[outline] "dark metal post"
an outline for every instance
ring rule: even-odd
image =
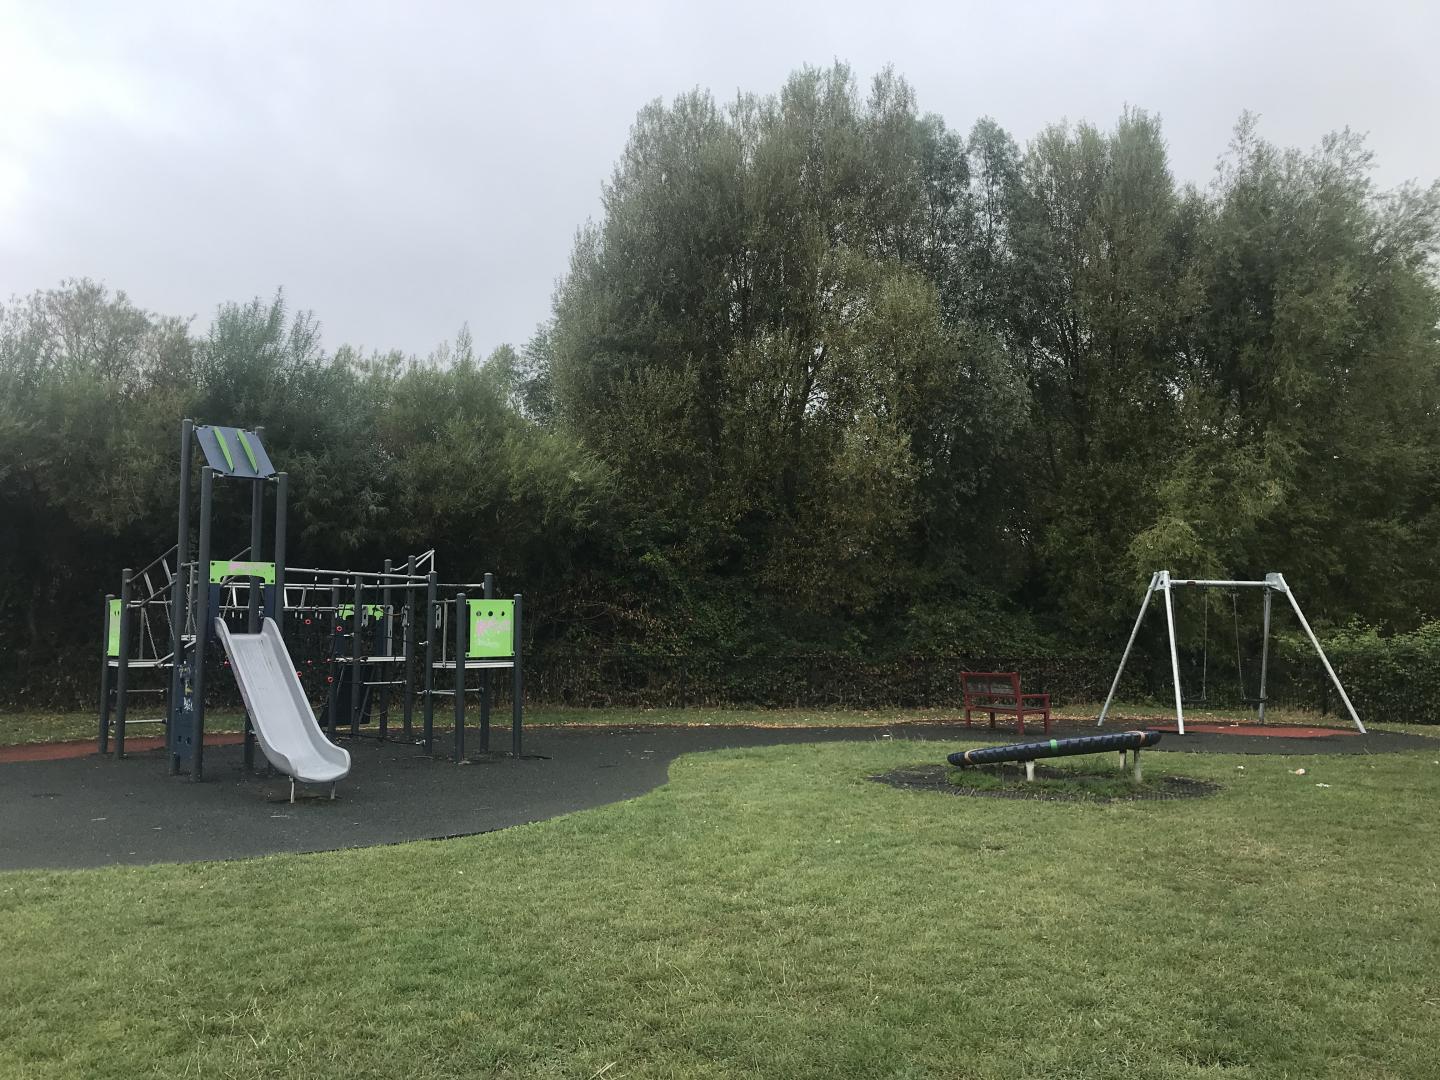
[[[387,657],[383,676],[378,680],[384,684],[379,689],[379,705],[378,734],[383,740],[388,734],[389,683],[393,681],[393,673],[398,670],[391,659],[395,654],[393,642],[392,597],[393,586],[389,576],[393,569],[392,560],[386,559],[383,564],[383,571],[385,575],[381,589],[382,646],[381,653]]]
[[[111,691],[111,683],[109,655],[110,619],[111,602],[114,598],[113,594],[107,594],[104,600],[102,619],[102,667],[100,685],[100,702],[98,732],[98,753],[103,754],[108,752],[111,707],[110,699]]]
[[[480,747],[482,752],[488,752],[490,748],[491,690],[492,686],[491,669],[485,668],[480,671]],[[483,579],[483,598],[492,600],[495,596],[495,582],[493,573],[485,573]]]
[[[263,480],[257,479],[251,481],[250,561],[260,561],[262,554],[263,496]],[[257,578],[250,577],[247,586],[247,632],[252,634],[259,633],[262,614],[261,598],[264,590],[264,584]],[[248,773],[254,769],[255,735],[252,720],[247,709],[244,721],[242,768]]]
[[[262,550],[263,494],[263,481],[258,479],[251,481],[251,504],[250,561],[260,561]],[[248,600],[247,633],[258,633],[260,629],[262,582],[253,577],[249,579],[247,594]]]
[[[522,618],[522,594],[514,594],[513,634],[512,701],[512,755],[518,759],[522,754],[523,714]]]
[[[132,591],[132,568],[125,568],[122,572],[119,624],[119,643],[115,684],[114,754],[117,759],[123,757],[128,703],[127,693],[128,689],[129,633],[131,621],[130,606]]]
[[[273,557],[275,566],[275,606],[272,615],[283,638],[285,627],[284,617],[286,608],[285,593],[285,579],[286,549],[288,537],[287,507],[288,499],[288,473],[282,472],[276,475],[276,514]]]
[[[207,465],[201,468],[200,499],[200,524],[195,581],[195,640],[193,648],[193,750],[191,778],[194,783],[203,780],[205,662],[210,628],[209,596],[214,470]]]
[[[438,575],[432,570],[427,577],[427,588],[425,609],[426,631],[425,637],[423,731],[425,748],[428,754],[433,752],[433,715],[434,695],[433,691],[434,659],[434,640],[437,610],[436,606]]]
[[[329,692],[327,703],[327,734],[333,741],[338,721],[338,701],[341,684],[340,643],[339,638],[342,622],[339,613],[340,581],[336,579],[332,581],[330,606],[333,623],[329,649],[330,669],[328,688]]]
[[[177,775],[179,770],[178,740],[183,730],[183,708],[187,678],[185,662],[182,649],[172,656],[173,664],[170,708],[167,713],[166,740],[169,775]],[[172,587],[182,599],[180,607],[182,621],[190,605],[189,584],[192,576],[190,569],[184,562],[179,562]],[[183,622],[179,639],[183,642]]]
[[[176,549],[176,577],[172,583],[171,610],[171,686],[167,711],[167,746],[171,755],[172,774],[175,770],[174,751],[174,734],[178,720],[183,685],[182,664],[184,656],[183,640],[185,628],[188,595],[183,582],[185,565],[189,558],[189,496],[193,430],[193,421],[186,419],[181,422],[177,544]]]
[[[454,602],[455,615],[453,656],[455,667],[454,690],[454,759],[457,764],[465,759],[465,704],[464,700],[466,633],[468,618],[466,612],[466,595],[461,592],[456,594]]]
[[[352,649],[350,675],[351,701],[351,712],[350,723],[352,736],[358,736],[363,705],[363,677],[361,669],[363,622],[363,592],[361,579],[357,576],[353,588],[352,627]]]
[[[413,738],[413,718],[416,638],[414,592],[415,557],[410,555],[406,565],[405,610],[403,632],[403,649],[402,674],[404,681],[403,722],[403,735],[408,740]]]

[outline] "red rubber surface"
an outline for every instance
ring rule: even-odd
[[[1186,722],[1186,734],[1219,734],[1245,736],[1285,738],[1313,738],[1356,736],[1362,734],[1353,728],[1308,727],[1285,725],[1228,724],[1201,722]],[[1158,723],[1148,723],[1143,726],[1169,733],[1176,733],[1178,729],[1174,721]]]
[[[50,761],[85,757],[97,754],[95,739],[90,740],[16,745],[0,748],[0,763]],[[165,741],[162,736],[145,736],[141,737],[126,737],[126,753],[164,749]],[[206,746],[219,745],[234,745],[242,742],[243,734],[236,732],[206,734],[205,740]]]

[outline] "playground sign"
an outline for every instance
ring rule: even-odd
[[[467,657],[512,657],[515,652],[513,639],[514,613],[514,600],[472,599],[467,601],[469,621]]]

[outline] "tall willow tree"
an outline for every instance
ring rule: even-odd
[[[1205,426],[1179,468],[1198,477],[1194,497],[1175,492],[1171,512],[1239,524],[1237,531],[1213,530],[1217,562],[1285,566],[1322,598],[1316,612],[1333,617],[1360,612],[1367,618],[1402,626],[1440,600],[1437,558],[1437,412],[1440,408],[1440,300],[1433,261],[1440,222],[1440,189],[1379,193],[1370,176],[1370,155],[1351,132],[1329,136],[1315,152],[1281,151],[1257,137],[1253,118],[1242,120],[1218,182],[1203,267],[1204,303],[1199,328],[1200,358],[1187,386]],[[1209,499],[1229,507],[1220,515],[1203,504]]]
[[[847,67],[800,71],[773,97],[743,96],[725,108],[701,91],[643,110],[606,192],[604,220],[582,233],[547,336],[546,377],[559,417],[620,474],[632,513],[632,541],[647,563],[674,574],[717,574],[783,596],[812,612],[864,611],[895,589],[958,494],[976,492],[990,461],[1020,417],[1023,388],[1004,367],[996,340],[942,304],[940,284],[957,276],[977,225],[964,144],[936,118],[920,116],[908,85],[887,72],[862,100]]]
[[[1136,111],[1126,114],[1111,133],[1087,125],[1050,127],[1032,142],[1011,181],[1007,229],[1011,287],[1007,309],[1011,354],[1031,389],[1033,436],[1027,445],[1040,577],[1062,611],[1078,624],[1129,600],[1127,550],[1135,532],[1147,526],[1152,486],[1183,436],[1174,376],[1199,304],[1192,268],[1198,214],[1193,197],[1175,191],[1157,119]]]

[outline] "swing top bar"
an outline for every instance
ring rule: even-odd
[[[1179,586],[1229,588],[1264,588],[1283,593],[1288,593],[1288,586],[1282,574],[1275,572],[1269,573],[1264,580],[1185,579],[1173,577],[1169,571],[1159,571],[1154,575],[1152,588],[1165,588],[1169,586]]]
[[[1274,587],[1272,582],[1266,581],[1181,579],[1175,578],[1168,578],[1168,583],[1173,586],[1224,587],[1258,587],[1265,588]]]

